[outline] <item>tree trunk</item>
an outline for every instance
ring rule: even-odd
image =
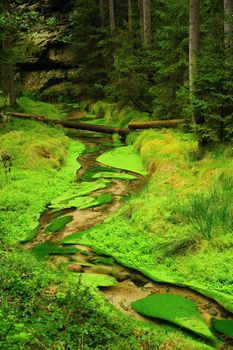
[[[7,92],[9,96],[11,106],[15,106],[16,104],[16,95],[15,84],[14,79],[13,68],[11,64],[3,64],[2,69],[2,86],[5,86]],[[3,49],[7,51],[11,49],[11,42],[10,38],[5,38],[2,45]]]
[[[145,48],[148,48],[150,46],[151,42],[151,11],[150,0],[143,0],[143,26],[144,44]]]
[[[128,0],[128,24],[129,32],[132,33],[133,25],[133,21],[132,16],[133,18],[132,11],[132,0]]]
[[[103,125],[98,125],[79,122],[56,120],[47,119],[43,116],[39,115],[35,115],[22,113],[14,112],[9,112],[8,115],[17,117],[25,119],[32,119],[36,120],[49,124],[54,125],[52,124],[60,125],[64,127],[76,129],[80,130],[84,130],[98,132],[104,133],[111,134],[117,133],[123,137],[129,134],[129,129],[127,128],[121,128],[111,127]]]
[[[190,0],[190,7],[189,28],[189,78],[190,96],[191,102],[192,104],[192,99],[194,95],[194,83],[195,77],[197,70],[197,55],[199,48],[199,0]],[[194,109],[192,113],[193,122],[197,124],[197,118],[195,114]]]
[[[115,20],[114,5],[114,0],[109,0],[109,10],[110,24],[111,34],[113,35],[115,31],[116,26],[115,24]]]
[[[144,29],[143,14],[143,5],[142,0],[138,0],[138,5],[139,17],[140,31],[141,41],[143,45],[144,42]]]
[[[99,0],[99,12],[100,16],[101,26],[104,26],[104,0]]]
[[[233,30],[233,0],[224,0],[224,8],[225,18],[224,25],[225,41],[226,45],[228,45],[233,46],[233,40],[232,36]]]
[[[160,120],[144,122],[129,122],[128,127],[130,129],[147,129],[152,128],[169,127],[173,127],[183,123],[188,123],[191,121],[188,119],[174,119],[170,120]]]

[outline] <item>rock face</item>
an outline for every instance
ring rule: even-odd
[[[58,100],[66,99],[74,101],[84,98],[89,95],[90,89],[82,80],[79,72],[79,68],[75,66],[75,57],[69,46],[64,39],[68,33],[69,20],[68,20],[71,9],[72,11],[71,1],[65,1],[51,0],[49,9],[47,2],[40,1],[40,7],[38,10],[34,5],[33,10],[40,11],[44,4],[44,9],[49,12],[48,17],[58,19],[57,24],[39,27],[22,34],[22,41],[27,42],[27,48],[25,54],[24,61],[17,65],[20,71],[19,78],[19,88],[25,92],[34,94],[39,97],[46,100]]]

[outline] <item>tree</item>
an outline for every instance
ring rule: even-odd
[[[9,96],[11,106],[16,106],[16,91],[15,87],[14,76],[13,63],[14,59],[12,51],[12,40],[14,36],[14,6],[10,4],[5,1],[3,1],[0,8],[2,11],[1,24],[0,28],[2,32],[2,54],[3,52],[2,66],[1,87],[6,91]]]
[[[99,0],[99,4],[100,18],[101,24],[103,27],[104,23],[104,0]]]
[[[144,40],[144,28],[143,13],[143,5],[142,0],[138,0],[138,5],[139,19],[140,29],[141,41],[143,44]]]
[[[231,34],[233,31],[233,0],[224,0],[224,8],[225,16],[224,27],[224,31],[226,35]]]
[[[111,34],[113,35],[115,32],[116,25],[115,24],[115,15],[114,4],[114,0],[109,0],[109,12],[110,24]]]
[[[151,7],[150,0],[143,0],[143,26],[144,44],[145,48],[149,48],[149,47],[151,43]]]
[[[132,0],[128,0],[128,24],[129,32],[131,33],[133,28],[132,17]]]
[[[192,101],[194,93],[194,86],[195,78],[197,71],[197,56],[199,48],[199,0],[190,0],[190,11],[189,20],[190,18],[189,27],[189,79],[190,95],[191,101]],[[196,114],[195,116],[194,110],[192,114],[193,118],[193,122],[197,124]]]

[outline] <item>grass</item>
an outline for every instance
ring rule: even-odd
[[[51,127],[37,122],[31,121],[12,120],[10,123],[0,124],[0,151],[5,151],[11,156],[13,165],[12,164],[11,172],[5,175],[5,170],[2,162],[0,162],[0,235],[2,240],[12,243],[27,240],[33,237],[36,231],[40,214],[51,200],[65,191],[75,186],[74,181],[76,177],[76,172],[80,165],[76,160],[79,154],[83,151],[84,147],[80,142],[70,140],[60,128]]]
[[[65,115],[65,112],[59,107],[55,105],[48,103],[40,101],[36,101],[32,100],[28,97],[22,96],[17,99],[17,103],[22,111],[29,114],[34,114],[43,116],[49,119],[59,120],[64,119]]]
[[[64,270],[52,270],[44,261],[36,259],[32,254],[18,247],[17,242],[27,238],[37,226],[39,215],[54,198],[75,189],[74,181],[78,164],[75,159],[83,150],[83,145],[77,141],[73,141],[66,137],[62,129],[50,127],[36,122],[15,120],[8,124],[0,124],[0,138],[1,150],[7,151],[12,157],[13,161],[12,171],[6,177],[4,168],[1,163],[0,176],[0,224],[1,240],[0,244],[1,272],[0,297],[1,302],[0,321],[0,345],[1,349],[27,350],[41,348],[75,350],[80,343],[80,339],[84,339],[86,350],[100,348],[119,350],[123,348],[127,350],[140,350],[146,346],[148,350],[157,349],[179,349],[181,344],[185,344],[187,349],[211,350],[211,347],[188,336],[184,336],[181,331],[175,331],[173,327],[156,324],[151,328],[142,323],[127,319],[119,314],[97,294],[91,289],[83,287],[75,274],[68,273]],[[39,109],[33,104],[31,111],[36,114],[45,114]],[[24,99],[24,105],[20,107],[26,112],[30,113],[31,101],[26,108]],[[120,226],[114,227],[113,234],[119,231]],[[132,207],[126,215],[131,215]],[[43,105],[48,112],[48,106]],[[39,250],[44,252],[46,247]],[[53,118],[57,118],[56,111]],[[123,230],[125,224],[123,220]]]
[[[81,237],[80,241],[84,244],[93,246],[108,254],[127,266],[134,267],[156,280],[189,286],[212,298],[216,299],[229,310],[233,311],[233,289],[232,264],[233,246],[232,223],[232,175],[233,165],[231,145],[219,146],[208,151],[202,159],[197,152],[192,136],[172,131],[145,131],[138,138],[134,147],[141,153],[145,163],[151,174],[150,182],[140,195],[130,198],[118,213],[107,219],[104,224],[93,228]]]

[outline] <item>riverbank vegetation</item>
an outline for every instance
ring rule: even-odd
[[[213,1],[206,0],[174,1],[129,0],[124,2],[83,0],[61,1],[18,1],[3,1],[0,5],[0,207],[0,348],[4,350],[38,349],[65,350],[179,350],[232,350],[233,308],[232,268],[233,244],[233,163],[232,132],[233,128],[232,63],[233,6],[231,0]],[[66,128],[56,124],[54,120],[115,127],[119,134],[109,135]],[[144,122],[185,118],[185,122],[174,128],[162,128],[130,131],[129,122]],[[7,112],[25,113],[26,119],[11,115]],[[134,294],[128,298],[130,287]],[[51,120],[48,125],[42,117]],[[141,319],[139,314],[151,317]],[[27,115],[37,117],[32,121]],[[117,128],[124,128],[122,135]]]

